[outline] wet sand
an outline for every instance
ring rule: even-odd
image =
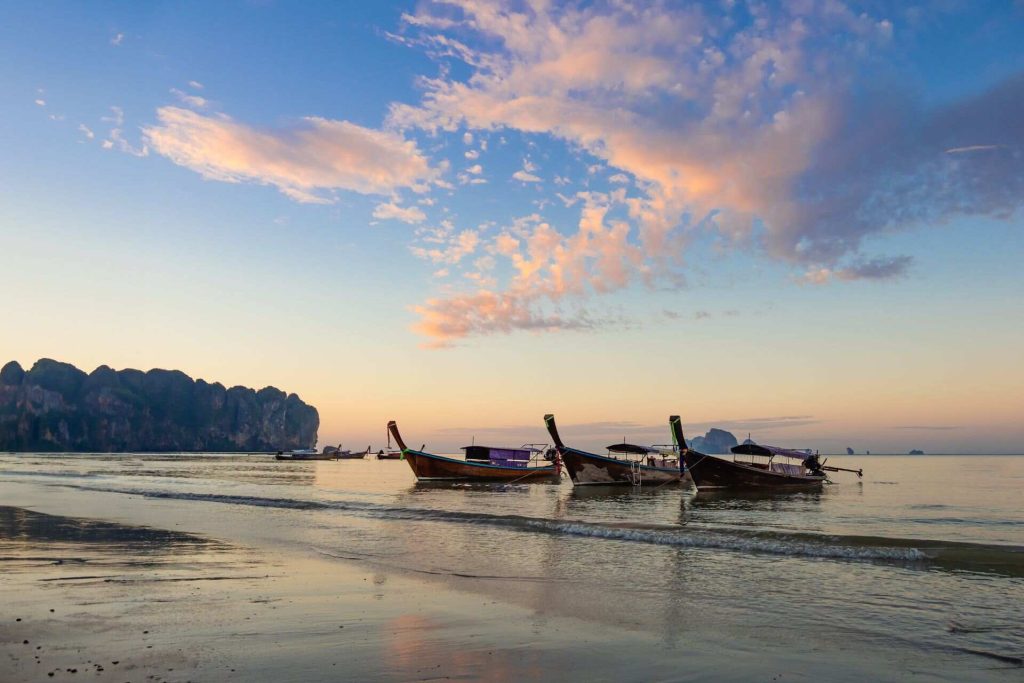
[[[191,534],[44,514],[20,508],[0,507],[0,560],[3,566],[0,600],[4,606],[0,623],[0,681],[91,680],[108,681],[516,680],[551,677],[561,672],[590,680],[686,679],[682,650],[667,658],[658,643],[634,634],[617,634],[616,645],[636,654],[648,650],[659,658],[641,670],[623,671],[623,660],[606,647],[607,635],[589,634],[586,623],[537,615],[471,593],[456,594],[441,587],[325,559],[291,557],[263,549],[245,548]]]

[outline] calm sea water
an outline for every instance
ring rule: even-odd
[[[28,455],[0,455],[0,498],[17,499],[19,492],[46,490],[54,501],[109,501],[76,514],[117,515],[109,500],[133,501],[131,516],[152,505],[152,518],[118,520],[198,531],[253,543],[270,542],[304,552],[411,574],[542,612],[579,618],[584,628],[615,627],[650,633],[669,647],[723,648],[747,663],[760,652],[790,650],[834,660],[837,674],[856,671],[890,679],[912,674],[944,680],[1021,680],[1024,632],[1024,456],[834,457],[829,464],[863,466],[864,480],[843,473],[821,491],[772,495],[704,494],[689,489],[573,488],[571,484],[485,485],[416,485],[405,462],[377,460],[287,463],[264,456],[172,455]]]

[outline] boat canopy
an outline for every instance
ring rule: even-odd
[[[625,443],[620,443],[607,446],[607,450],[614,453],[624,453],[644,455],[651,453],[659,453],[658,449],[637,445]]]
[[[493,462],[527,462],[537,453],[541,450],[530,447],[513,448],[472,445],[461,448],[466,452],[466,459]]]
[[[808,451],[781,448],[779,447],[754,444],[743,444],[731,448],[731,452],[735,454],[753,455],[769,457],[778,456],[787,457],[801,460],[801,462],[813,454]]]

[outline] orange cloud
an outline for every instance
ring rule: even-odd
[[[414,143],[393,132],[370,129],[345,121],[306,117],[290,128],[279,130],[260,130],[235,121],[224,114],[204,114],[168,105],[157,111],[159,123],[144,129],[143,134],[150,147],[179,165],[192,169],[207,179],[236,183],[252,182],[274,186],[295,201],[313,203],[333,203],[333,190],[346,190],[366,194],[387,194],[407,188],[417,192],[424,192],[439,175]]]

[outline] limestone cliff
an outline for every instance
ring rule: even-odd
[[[221,384],[192,379],[180,371],[154,369],[147,372],[129,369],[116,371],[104,365],[87,374],[70,364],[42,358],[27,372],[14,360],[0,369],[0,450],[15,451],[151,452],[184,451],[265,451],[314,447],[320,420],[316,408],[303,403],[298,397],[269,386],[258,391],[240,386],[226,388]]]
[[[727,431],[716,428],[712,428],[703,436],[694,437],[690,442],[690,447],[696,450],[704,453],[721,454],[729,453],[731,448],[739,443],[733,434]]]

